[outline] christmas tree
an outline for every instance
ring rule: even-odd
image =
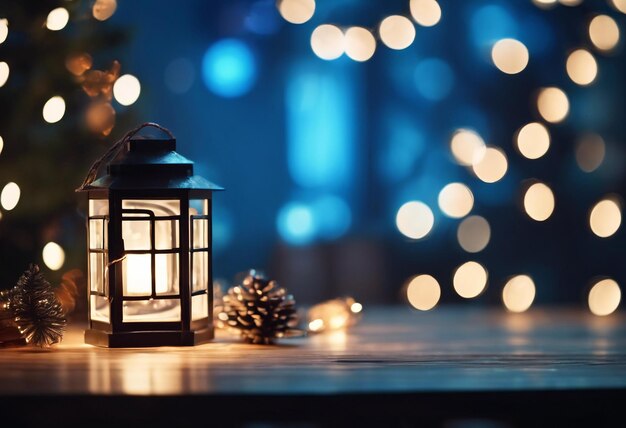
[[[70,267],[85,266],[83,210],[74,192],[90,166],[129,125],[132,112],[117,115],[113,106],[113,87],[123,67],[116,60],[116,48],[127,40],[126,32],[105,21],[114,14],[117,5],[115,0],[99,0],[95,2],[46,0],[34,2],[7,1],[0,4],[0,188],[2,198],[0,206],[0,288],[9,288],[30,263],[38,263],[58,272],[58,278],[51,274],[51,282],[58,283],[61,274]]]

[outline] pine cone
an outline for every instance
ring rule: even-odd
[[[19,279],[17,283],[7,294],[8,299],[6,307],[14,317],[16,323],[23,336],[29,343],[33,343],[38,346],[48,346],[61,340],[66,324],[65,314],[61,305],[57,299],[52,286],[45,278],[36,264],[31,264]]]
[[[279,286],[276,281],[266,279],[255,271],[251,270],[240,285],[229,288],[228,293],[223,297],[224,305],[224,311],[228,316],[228,325],[233,328],[238,329],[246,342],[258,344],[273,344],[275,339],[287,336],[300,335],[299,331],[293,328],[298,322],[293,296],[287,294],[285,289]]]

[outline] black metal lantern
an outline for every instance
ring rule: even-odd
[[[115,159],[107,164],[107,174],[94,181],[100,161],[93,165],[89,179],[77,190],[88,194],[88,216],[87,225],[89,296],[88,313],[89,327],[85,332],[85,343],[108,347],[170,346],[189,346],[207,342],[213,338],[212,244],[211,217],[212,192],[223,189],[199,176],[193,175],[193,163],[176,152],[176,141],[171,134],[169,139],[132,139],[133,135],[145,126],[161,127],[154,124],[146,124],[131,132],[116,145],[125,152],[109,151]]]

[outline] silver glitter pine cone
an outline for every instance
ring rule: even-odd
[[[250,270],[240,285],[229,288],[228,293],[223,297],[224,311],[228,317],[227,325],[239,331],[246,342],[257,344],[273,344],[277,338],[302,335],[302,332],[294,328],[298,322],[297,313],[293,296],[288,294],[284,288],[280,287],[276,281],[267,279],[254,270]]]

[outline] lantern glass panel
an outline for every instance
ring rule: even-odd
[[[90,316],[91,320],[107,323],[110,323],[110,305],[108,299],[105,297],[94,295],[90,295]]]
[[[151,254],[127,254],[122,263],[123,273],[123,292],[125,296],[150,296],[152,293],[152,258]],[[162,273],[162,271],[156,272],[155,270],[155,274]]]
[[[169,216],[180,215],[180,200],[159,200],[127,199],[122,201],[122,210],[133,209],[148,210],[153,211],[156,216]]]
[[[179,247],[179,220],[163,220],[155,222],[155,247],[157,250],[174,249]]]
[[[208,251],[198,251],[192,253],[192,261],[193,265],[192,274],[192,292],[208,289]]]
[[[209,247],[208,241],[209,219],[193,219],[193,244],[192,248],[197,249],[201,248],[204,249]]]
[[[124,243],[124,249],[132,251],[139,250],[147,251],[151,250],[151,245],[150,220],[122,220],[122,236]]]
[[[181,320],[181,307],[179,299],[150,299],[152,300],[130,301],[125,301],[123,308],[123,322],[173,322]]]
[[[157,254],[155,257],[155,279],[156,295],[175,295],[179,294],[179,275],[178,254]]]
[[[208,296],[205,292],[205,294],[197,295],[192,297],[192,321],[203,319],[209,317],[208,306]]]
[[[107,221],[103,218],[98,219],[89,219],[89,248],[97,250],[103,250],[107,248]]]
[[[89,216],[107,216],[109,213],[109,203],[108,199],[89,199]]]
[[[90,264],[89,268],[90,272],[90,287],[91,291],[96,293],[103,294],[105,293],[105,253],[95,253],[91,252],[89,256],[90,258],[89,262]]]
[[[191,199],[189,202],[189,215],[208,215],[208,200],[204,199]]]

